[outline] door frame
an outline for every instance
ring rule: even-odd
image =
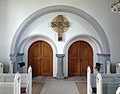
[[[92,66],[91,65],[92,68],[91,71],[93,73],[93,49],[90,44],[88,42],[81,40],[80,41],[76,41],[72,43],[71,45],[69,46],[69,48],[68,48],[68,76],[71,76],[69,75],[70,70],[69,69],[71,68],[69,67],[71,65],[69,61],[70,57],[69,57],[69,51],[70,51],[70,49],[72,46],[75,45],[76,42],[78,44],[78,43],[82,43],[82,44],[84,43],[86,45],[86,44],[89,45],[87,47],[92,50],[89,50],[91,52],[92,51],[92,54],[91,55],[92,55],[92,62],[90,62],[90,65],[92,64]],[[79,71],[80,72],[79,76],[83,76],[81,75],[81,68],[80,69],[81,65],[78,66],[76,67],[79,67],[80,70]],[[81,56],[80,57],[79,56],[77,60],[79,60],[81,58]],[[82,47],[82,46],[78,46],[78,47]],[[73,76],[77,76],[77,75],[73,75]],[[80,49],[78,48],[80,52]],[[81,53],[79,53],[81,55]],[[80,63],[79,61],[78,63]],[[87,71],[87,69],[86,70]],[[86,74],[88,74],[86,73]],[[80,44],[79,44],[80,45]],[[90,57],[91,57],[91,56]],[[87,76],[87,75],[86,76]]]
[[[71,44],[77,41],[84,41],[90,44],[93,50],[93,73],[95,73],[95,68],[94,70],[97,60],[98,62],[98,58],[97,53],[101,53],[102,52],[102,48],[98,40],[95,38],[89,35],[83,34],[79,34],[69,39],[64,47],[63,53],[64,51],[65,55],[65,58],[64,56],[63,62],[64,62],[66,63],[63,63],[64,69],[63,68],[64,72],[64,76],[67,77],[68,77],[68,50]]]
[[[21,45],[19,49],[19,52],[23,52],[24,53],[23,60],[25,63],[25,67],[23,68],[23,72],[27,73],[25,72],[27,72],[28,64],[28,50],[31,44],[35,42],[36,41],[44,41],[50,44],[52,48],[53,52],[53,58],[54,56],[53,61],[53,77],[56,77],[57,75],[57,66],[56,68],[57,64],[56,62],[57,62],[56,52],[57,54],[58,52],[57,48],[53,40],[47,36],[46,35],[38,34],[34,34],[36,35],[31,35],[24,39],[20,45]]]
[[[34,42],[29,46],[28,51],[28,62],[29,60],[29,56],[30,52],[29,51],[34,44],[40,42],[38,43],[42,42],[41,43],[43,42],[47,44],[47,46],[48,44],[51,50],[52,54],[51,58],[52,58],[51,62],[52,64],[52,75],[49,76],[53,76],[53,51],[52,46],[47,42],[43,40],[39,40]],[[44,69],[42,67],[44,66],[39,65],[42,66],[39,68]],[[37,75],[40,76],[44,76],[42,75]],[[29,65],[29,61],[28,64]],[[41,49],[42,49],[42,48],[41,47]],[[40,54],[41,54],[41,53],[40,52]],[[42,54],[43,54],[43,53],[42,52]],[[42,63],[43,65],[43,62]],[[29,67],[30,66],[28,66],[28,67]],[[41,69],[41,71],[42,71],[42,70]],[[41,72],[41,74],[42,74],[42,73]]]

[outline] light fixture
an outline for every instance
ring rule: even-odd
[[[120,0],[116,0],[112,5],[111,8],[112,12],[117,13],[115,12],[120,12]]]

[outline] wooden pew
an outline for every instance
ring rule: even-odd
[[[21,92],[20,87],[21,89],[21,78],[19,73],[17,73],[16,75],[15,73],[14,81],[12,82],[0,82],[0,94],[21,94],[20,90]]]
[[[30,94],[32,94],[32,69],[30,66],[28,69],[28,73],[24,73],[20,74],[21,78],[21,93]],[[15,74],[13,73],[3,73],[1,74],[0,75],[0,82],[13,82],[14,80]]]
[[[101,74],[102,78],[103,90],[103,94],[115,94],[116,91],[120,83],[120,74]],[[91,86],[94,87],[96,86],[96,78],[97,74],[91,74]]]

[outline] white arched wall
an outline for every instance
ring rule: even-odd
[[[23,70],[23,72],[27,72],[28,62],[27,64],[28,60],[28,50],[31,44],[34,43],[34,42],[39,40],[44,41],[50,44],[52,48],[53,52],[53,77],[56,77],[57,72],[56,68],[57,70],[56,66],[57,68],[57,63],[56,65],[57,59],[55,55],[57,53],[57,49],[56,46],[52,40],[48,37],[44,35],[39,34],[38,36],[38,34],[34,34],[34,35],[29,36],[22,41],[19,47],[19,53],[24,53],[24,56],[23,61],[25,62],[25,66]]]
[[[64,48],[64,50],[65,56],[63,60],[64,70],[63,69],[64,73],[64,76],[67,77],[68,77],[68,51],[71,44],[77,41],[82,41],[80,40],[85,41],[90,44],[93,50],[93,67],[94,69],[97,59],[98,61],[97,53],[102,53],[102,48],[100,44],[97,40],[98,39],[96,39],[93,37],[89,35],[87,35],[81,34],[83,35],[79,34],[81,35],[77,35],[71,38],[66,44]],[[93,73],[95,73],[95,71],[93,68]]]
[[[98,22],[91,16],[85,12],[77,8],[69,6],[61,5],[56,5],[54,6],[50,6],[39,10],[30,15],[27,19],[25,19],[23,23],[20,25],[15,34],[12,42],[10,54],[13,54],[14,56],[17,55],[20,42],[22,35],[26,32],[26,28],[34,21],[38,18],[46,14],[57,12],[65,12],[74,14],[79,16],[86,20],[89,24],[91,24],[99,36],[102,44],[101,47],[102,45],[103,53],[106,54],[110,54],[110,49],[109,45],[108,40],[104,31]]]
[[[70,39],[69,40],[66,44],[64,48],[64,50],[65,56],[63,60],[64,64],[64,68],[63,68],[65,78],[66,77],[68,77],[68,50],[71,44],[75,42],[75,41],[79,41],[82,40],[88,42],[91,46],[93,50],[93,69],[95,66],[95,64],[97,60],[97,53],[101,53],[102,52],[102,48],[99,42],[93,37],[89,35],[84,34],[80,35],[82,34],[78,35],[75,36]],[[28,62],[28,50],[31,44],[35,42],[36,41],[41,40],[45,41],[50,44],[53,50],[53,58],[54,56],[53,61],[53,71],[54,69],[53,73],[53,77],[56,77],[57,75],[56,76],[57,72],[57,60],[56,56],[57,50],[56,46],[52,40],[46,36],[45,35],[41,35],[35,34],[36,35],[31,35],[24,39],[21,43],[19,47],[19,51],[17,52],[22,53],[24,53],[24,57],[23,60],[24,62]],[[23,72],[27,72],[28,63],[26,63],[24,68],[23,71]],[[96,71],[94,70],[93,70],[94,72]]]
[[[104,31],[97,21],[91,16],[85,12],[81,10],[74,7],[62,5],[55,5],[57,6],[52,6],[41,9],[37,11],[32,14],[26,19],[24,21],[19,27],[16,32],[16,34],[15,34],[12,42],[10,54],[11,58],[14,62],[18,62],[17,58],[17,54],[22,52],[26,54],[31,43],[32,43],[40,38],[42,41],[44,38],[42,36],[38,38],[37,36],[33,38],[32,37],[26,38],[21,42],[21,39],[25,32],[27,32],[26,29],[28,26],[38,18],[42,16],[50,13],[59,12],[65,12],[69,13],[74,14],[81,17],[89,23],[95,30],[95,31],[98,35],[100,39],[101,43],[98,42],[97,39],[96,39],[91,36],[80,36],[78,37],[76,36],[70,39],[69,40],[66,44],[64,48],[64,51],[66,55],[65,57],[66,59],[68,49],[71,43],[73,43],[75,41],[79,40],[83,40],[87,42],[92,46],[93,50],[95,50],[94,54],[98,53],[96,52],[106,54],[110,54],[110,50],[108,41],[106,35]],[[64,68],[64,73],[66,77],[67,75],[67,70],[68,72],[67,63],[65,63],[65,67],[67,68]],[[46,42],[50,43],[49,38],[47,36],[44,41],[46,40]],[[54,52],[54,56],[57,52],[57,49],[54,43],[52,41],[51,43],[53,43],[56,50],[56,52]],[[67,58],[65,61],[64,59],[64,62],[67,62]],[[57,71],[57,66],[55,66],[56,68]],[[55,72],[54,77],[56,74]],[[24,49],[24,51],[21,50]],[[94,55],[95,59],[97,56],[95,57]],[[23,60],[25,60],[24,57]],[[49,44],[51,45],[53,44]],[[55,57],[56,59],[56,56]],[[95,60],[94,61],[95,63]]]
[[[19,51],[17,52],[22,53],[24,53],[23,61],[26,62],[25,65],[24,69],[23,67],[23,72],[27,72],[28,62],[27,64],[28,60],[28,50],[31,44],[35,42],[36,41],[41,40],[46,42],[50,44],[52,48],[53,52],[53,71],[54,69],[53,73],[53,77],[56,77],[57,71],[57,59],[55,55],[56,55],[57,51],[56,45],[54,43],[50,38],[44,35],[38,34],[33,34],[35,35],[31,35],[24,39],[21,43],[19,47]]]

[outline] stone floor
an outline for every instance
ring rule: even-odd
[[[57,80],[49,80],[51,81],[46,81],[44,86],[40,94],[79,94],[79,92],[77,88],[76,83],[73,81]]]
[[[56,78],[45,76],[47,77],[43,76],[45,77],[41,76],[37,76],[39,77],[34,77],[33,80],[33,93],[31,94],[86,94],[87,90],[86,92],[86,77],[81,77],[77,76],[73,77],[68,77],[62,80],[54,79]],[[72,90],[73,89],[75,90]]]

